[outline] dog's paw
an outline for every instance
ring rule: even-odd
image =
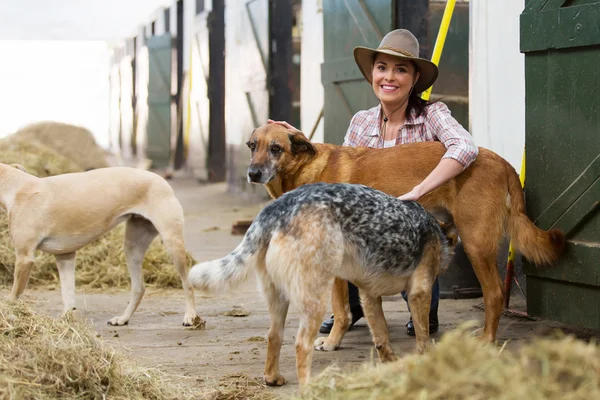
[[[391,348],[392,347],[387,347],[386,349],[382,350],[378,350],[379,360],[383,363],[397,361],[398,357],[397,356]],[[423,353],[418,351],[419,355]]]
[[[283,386],[286,382],[285,378],[280,374],[276,374],[278,375],[270,376],[264,376],[264,381],[267,386]]]
[[[314,345],[314,349],[318,351],[334,351],[338,349],[339,348],[339,344],[333,343],[329,340],[329,337],[320,337],[315,340]]]
[[[108,325],[115,326],[121,326],[128,325],[128,323],[129,321],[121,317],[115,317],[113,318],[107,322]]]
[[[206,321],[204,320],[200,317],[196,315],[191,317],[187,316],[184,317],[183,326],[191,327],[192,328],[190,329],[201,330],[205,329],[206,325]]]

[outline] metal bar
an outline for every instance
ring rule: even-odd
[[[218,182],[225,181],[227,168],[226,161],[225,106],[225,95],[224,91],[225,83],[225,0],[213,0],[208,25],[209,67],[209,78],[207,87],[208,91],[209,109],[208,132],[208,152],[207,157],[208,177],[211,182]]]
[[[269,115],[271,119],[278,120],[289,121],[292,117],[293,88],[290,81],[292,76],[293,58],[292,28],[293,16],[292,0],[269,0],[268,20],[269,30],[269,42],[268,65],[267,84],[269,95]]]
[[[184,151],[183,125],[181,120],[182,112],[182,98],[184,73],[183,62],[184,44],[183,40],[184,30],[184,7],[183,0],[177,0],[176,5],[176,21],[177,21],[175,42],[176,52],[176,65],[175,76],[176,80],[175,111],[176,122],[174,136],[174,163],[173,165],[175,170],[182,168],[185,162]]]
[[[431,61],[437,66],[439,63],[447,34],[452,16],[455,4],[455,0],[449,0],[446,4],[440,27],[437,38],[435,44]],[[422,99],[429,100],[431,93],[432,86],[426,90],[426,91],[422,93]]]

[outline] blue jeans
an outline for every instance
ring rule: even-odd
[[[358,288],[354,285],[348,281],[349,291],[349,301],[350,307],[356,309],[356,307],[360,307],[360,302]],[[438,305],[440,296],[440,292],[438,279],[437,277],[432,288],[432,296],[430,310],[434,309]],[[408,304],[408,298],[406,292],[403,291],[401,294],[404,299]]]

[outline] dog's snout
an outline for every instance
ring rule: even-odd
[[[254,167],[250,167],[248,170],[248,177],[251,183],[252,182],[260,182],[261,176],[262,178],[262,170],[261,172],[260,168]]]

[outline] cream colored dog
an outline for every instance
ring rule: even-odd
[[[98,238],[122,222],[126,222],[124,250],[131,279],[131,299],[123,315],[107,321],[111,325],[126,325],[138,306],[144,294],[142,263],[145,254],[153,239],[159,234],[180,275],[186,300],[186,308],[183,325],[192,325],[197,317],[192,287],[188,283],[186,269],[186,252],[183,234],[184,219],[182,207],[169,184],[159,175],[144,170],[122,167],[103,168],[80,173],[73,173],[43,178],[39,178],[29,174],[18,164],[9,165],[0,163],[0,203],[8,213],[10,234],[16,255],[16,261],[11,299],[17,299],[25,290],[34,262],[34,251],[39,250],[54,254],[57,262],[65,312],[74,309],[75,277],[75,252]]]

